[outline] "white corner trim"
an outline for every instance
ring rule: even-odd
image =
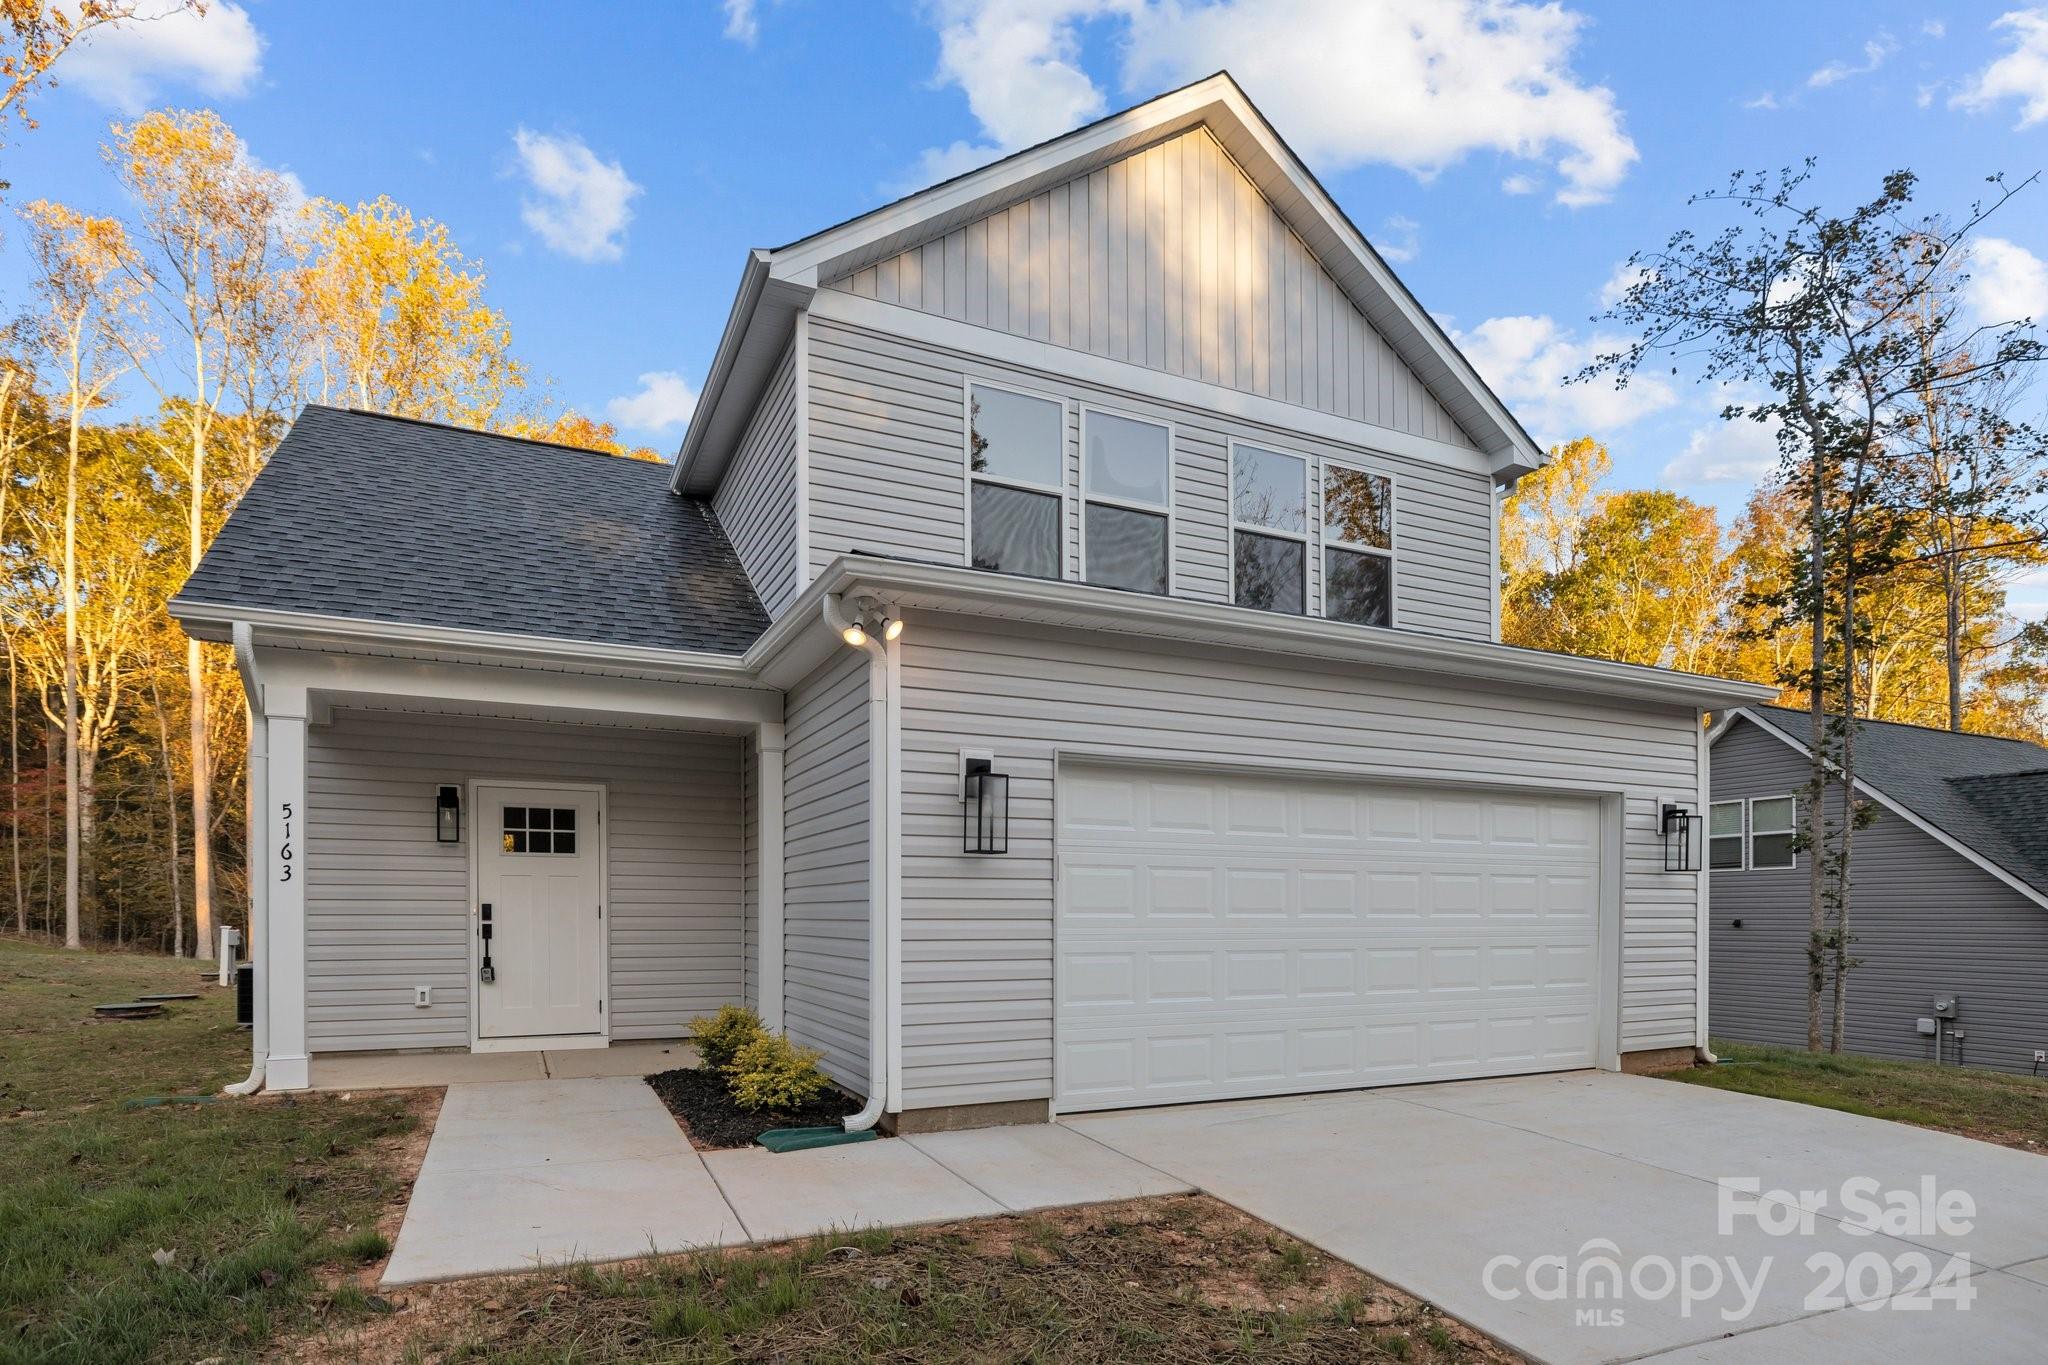
[[[2035,904],[2048,908],[2048,896],[1967,846],[1918,815],[1903,803],[1890,797],[1859,775],[1854,782],[1855,788],[1883,805],[1915,828],[1926,834]],[[1747,707],[1738,707],[1729,712],[1723,723],[1731,722],[1738,716],[1747,719],[1803,756],[1811,757],[1810,747]],[[1840,767],[1833,759],[1824,759],[1825,766],[1839,779]]]
[[[796,556],[795,595],[800,595],[813,579],[811,507],[811,423],[810,419],[811,363],[810,309],[797,314],[794,337],[795,471],[795,552]]]
[[[1701,819],[1699,839],[1699,869],[1696,875],[1696,932],[1695,936],[1696,978],[1695,1010],[1696,1014],[1695,1047],[1704,1051],[1709,1045],[1711,906],[1710,889],[1711,747],[1707,738],[1706,714],[1703,710],[1696,718],[1696,787],[1695,808]]]

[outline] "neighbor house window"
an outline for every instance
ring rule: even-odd
[[[1240,605],[1289,614],[1306,613],[1306,568],[1308,548],[1307,463],[1303,458],[1240,443],[1232,451],[1232,489],[1234,601]]]
[[[1790,796],[1754,800],[1749,803],[1750,840],[1749,865],[1752,869],[1785,869],[1795,867],[1796,857],[1793,846],[1795,836],[1796,800]]]
[[[1743,865],[1743,801],[1713,802],[1710,807],[1708,835],[1709,845],[1709,868],[1715,870],[1740,869]]]
[[[507,807],[503,810],[502,851],[513,854],[541,854],[574,855],[576,851],[576,810],[572,808]]]
[[[1086,409],[1082,421],[1083,464],[1082,557],[1085,580],[1091,584],[1156,594],[1166,594],[1170,583],[1172,470],[1170,429],[1167,425]]]
[[[969,389],[970,561],[974,567],[1042,578],[1062,577],[1062,528],[1065,410],[1059,401],[975,383]]]
[[[1375,626],[1391,626],[1393,607],[1393,517],[1391,480],[1385,476],[1325,460],[1322,495],[1324,575],[1323,584],[1324,615],[1330,619]]]

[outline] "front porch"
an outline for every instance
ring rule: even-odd
[[[256,919],[258,1081],[268,1089],[365,1088],[488,1080],[631,1076],[688,1064],[687,1020],[739,1001],[778,1021],[780,947],[763,943],[780,925],[782,693],[759,685],[544,669],[512,662],[427,660],[237,642],[250,696],[260,699],[251,760],[251,808],[268,813],[250,862],[261,874]]]

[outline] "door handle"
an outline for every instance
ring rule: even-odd
[[[482,984],[493,984],[495,975],[491,958],[491,943],[493,935],[492,916],[492,907],[490,903],[483,903],[480,908],[480,933],[481,947],[480,980]]]

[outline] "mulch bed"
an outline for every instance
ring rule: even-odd
[[[725,1078],[713,1069],[682,1068],[647,1076],[647,1083],[678,1120],[697,1147],[712,1149],[750,1147],[760,1133],[779,1128],[834,1125],[862,1108],[861,1103],[830,1089],[801,1110],[749,1112],[732,1103]]]

